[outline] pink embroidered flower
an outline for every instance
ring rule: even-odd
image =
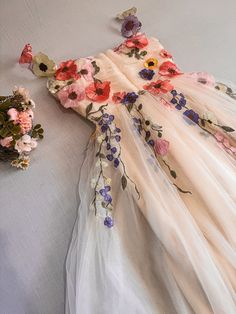
[[[172,58],[171,52],[170,54],[167,50],[163,49],[160,51],[160,56],[163,58]]]
[[[165,156],[168,152],[170,143],[167,141],[163,139],[156,139],[154,145],[154,149],[155,153],[161,156]]]
[[[182,73],[174,63],[169,61],[165,61],[167,62],[162,63],[159,69],[159,74],[163,76],[173,77],[174,76],[182,74]]]
[[[112,97],[112,101],[116,104],[121,103],[121,102],[125,96],[125,92],[117,92],[115,93],[114,93]]]
[[[32,61],[33,57],[32,52],[32,48],[30,44],[26,44],[23,49],[23,50],[19,59],[19,63],[22,64],[30,64]]]
[[[19,123],[21,128],[22,134],[25,134],[29,132],[32,128],[32,116],[31,114],[32,110],[28,111],[27,109],[27,111],[19,112],[18,115],[16,122]]]
[[[110,82],[108,81],[101,82],[99,81],[95,81],[95,82],[90,84],[85,90],[86,96],[90,99],[94,101],[101,102],[106,100],[109,98],[110,90]]]
[[[217,131],[214,135],[217,141],[219,146],[226,151],[232,155],[236,154],[236,147],[232,146],[229,141],[221,132]]]
[[[151,83],[144,86],[143,87],[143,88],[151,93],[151,94],[156,95],[161,94],[159,93],[164,93],[164,94],[172,90],[173,90],[174,87],[171,83],[170,85],[170,80],[158,80],[155,82],[151,82]]]
[[[126,47],[131,48],[136,48],[141,49],[148,45],[148,41],[145,35],[146,34],[139,34],[135,36],[134,36],[129,39],[127,39],[124,43]]]
[[[7,112],[8,116],[9,114],[10,120],[16,121],[18,117],[18,113],[20,113],[14,108],[12,108],[8,110]]]
[[[68,80],[72,78],[76,80],[80,77],[78,73],[77,73],[78,71],[77,66],[74,60],[67,60],[69,61],[62,62],[59,67],[55,74],[56,79],[59,80]]]
[[[14,137],[10,136],[2,139],[0,139],[0,145],[4,147],[9,148],[11,145],[11,141],[12,143],[13,138]]]
[[[206,72],[190,72],[192,73],[188,73],[187,76],[188,77],[192,78],[198,82],[205,85],[210,86],[214,86],[215,84],[215,80],[214,76]]]
[[[81,84],[77,83],[73,83],[73,84],[67,86],[60,90],[57,94],[60,101],[62,105],[66,108],[70,108],[77,107],[79,106],[79,102],[83,100],[85,97],[85,93],[84,88]]]
[[[82,58],[76,61],[76,62],[79,74],[83,77],[88,81],[92,81],[93,79],[94,71],[95,73],[94,68],[90,60],[85,58]]]

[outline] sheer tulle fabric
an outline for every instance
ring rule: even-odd
[[[66,307],[66,314],[110,314],[203,313],[232,314],[236,313],[236,233],[236,160],[218,146],[214,138],[203,133],[198,127],[186,122],[178,110],[165,107],[158,96],[143,94],[140,98],[145,116],[151,116],[153,121],[163,126],[164,138],[170,142],[169,161],[178,174],[176,181],[184,190],[190,190],[192,194],[178,192],[171,179],[165,166],[153,156],[151,149],[139,135],[127,110],[121,106],[111,105],[109,109],[122,131],[122,157],[128,174],[135,181],[141,196],[139,200],[131,182],[124,192],[121,187],[119,170],[112,167],[107,169],[112,180],[112,189],[115,227],[109,229],[104,226],[100,213],[96,216],[90,206],[94,192],[90,184],[91,179],[95,176],[97,144],[96,138],[91,137],[81,171],[79,188],[80,204],[66,263],[67,282]],[[214,89],[195,82],[185,75],[173,79],[175,88],[184,93],[191,103],[191,107],[199,112],[212,111],[218,120],[236,129],[236,101]],[[96,58],[101,69],[100,79],[111,80],[113,91],[139,91],[145,83],[137,76],[137,65],[110,50],[105,54],[101,54]],[[158,41],[153,40],[153,50],[162,48],[157,45]],[[76,110],[83,115],[85,110],[80,107]]]

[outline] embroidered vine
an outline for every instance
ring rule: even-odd
[[[132,183],[139,198],[140,198],[140,194],[134,181],[131,179],[127,173],[125,165],[121,157],[121,147],[120,143],[121,139],[121,129],[116,124],[114,115],[105,112],[107,108],[108,104],[102,105],[97,110],[93,110],[93,105],[91,102],[86,109],[86,118],[87,118],[96,123],[97,129],[100,135],[96,138],[99,144],[96,155],[97,159],[96,167],[98,168],[98,172],[95,178],[92,179],[92,186],[94,189],[94,197],[91,205],[95,211],[96,216],[99,210],[99,213],[105,216],[104,223],[107,227],[111,228],[114,224],[113,217],[112,219],[113,204],[111,178],[107,177],[105,169],[108,165],[108,163],[112,163],[115,169],[120,168],[121,174],[121,185],[123,190],[127,188],[128,181]]]

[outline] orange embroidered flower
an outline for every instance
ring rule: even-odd
[[[90,99],[94,101],[101,102],[106,100],[109,98],[110,90],[110,82],[108,81],[101,82],[99,81],[95,81],[95,82],[90,84],[85,90],[86,96]]]
[[[68,80],[72,78],[76,80],[77,79],[81,76],[76,72],[78,72],[77,67],[77,66],[74,60],[67,60],[69,61],[62,62],[59,67],[55,74],[56,79],[59,80]]]
[[[131,48],[136,48],[141,49],[148,45],[148,41],[145,35],[146,34],[139,34],[135,36],[134,36],[129,39],[127,39],[124,43],[126,47]]]
[[[159,74],[163,76],[173,77],[174,76],[178,75],[183,74],[173,62],[167,61],[163,63],[162,63],[159,69]]]
[[[170,80],[158,80],[155,82],[151,82],[151,83],[144,86],[143,88],[151,93],[151,94],[156,95],[160,94],[161,93],[166,93],[174,89],[173,85],[170,84]]]
[[[112,101],[116,104],[121,103],[125,95],[125,92],[118,92],[114,93],[112,97]]]
[[[24,48],[19,59],[19,63],[22,64],[28,64],[26,63],[30,64],[31,63],[33,58],[32,53],[32,48],[30,44],[26,44],[24,47]]]
[[[160,51],[160,56],[163,58],[172,58],[171,52],[170,54],[167,50],[163,49]]]

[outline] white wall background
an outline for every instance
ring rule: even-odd
[[[25,43],[31,43],[35,53],[42,50],[57,61],[83,56],[94,55],[121,42],[119,31],[120,26],[112,19],[117,13],[134,5],[138,7],[140,19],[147,34],[159,38],[166,48],[172,52],[178,65],[185,71],[207,71],[221,78],[225,78],[236,82],[236,0],[230,0],[142,0],[125,1],[103,0],[0,0],[0,95],[9,94],[14,85],[23,85],[29,89],[37,105],[36,112],[36,120],[44,125],[46,137],[33,155],[31,168],[27,172],[17,171],[6,164],[0,164],[0,314],[64,314],[64,262],[75,218],[78,201],[76,194],[79,171],[84,155],[84,150],[92,128],[88,123],[72,111],[63,110],[47,92],[45,80],[36,78],[28,71],[17,64],[17,60]]]

